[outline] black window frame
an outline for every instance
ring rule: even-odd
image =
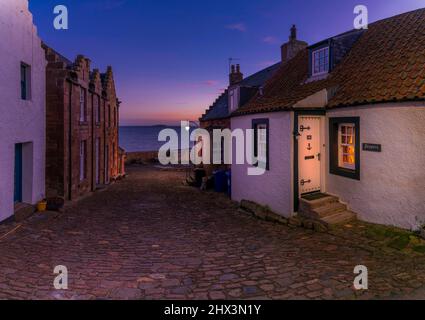
[[[254,131],[254,142],[253,140],[254,146],[253,148],[254,152],[254,158],[258,157],[258,133],[257,129],[258,125],[266,125],[267,129],[266,132],[266,167],[265,165],[266,171],[270,171],[270,123],[269,119],[265,118],[261,119],[253,119],[252,122],[252,128]],[[254,166],[258,166],[257,162]]]
[[[23,62],[20,63],[21,85],[21,100],[31,100],[31,66]]]
[[[360,180],[360,153],[361,147],[360,134],[360,117],[333,117],[329,119],[329,147],[330,173],[334,175],[342,176],[348,178],[356,180]],[[344,123],[353,124],[355,127],[355,169],[353,170],[346,168],[339,167],[339,126]]]

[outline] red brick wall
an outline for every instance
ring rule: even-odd
[[[46,90],[47,99],[46,106],[47,121],[46,125],[47,135],[46,158],[46,191],[47,197],[62,197],[68,200],[76,199],[96,189],[96,139],[100,139],[99,166],[99,172],[100,184],[107,184],[119,177],[121,171],[118,154],[118,110],[119,104],[116,96],[112,70],[108,68],[107,72],[101,75],[98,70],[90,71],[90,60],[79,55],[70,68],[58,54],[49,48],[45,47],[48,62]],[[85,179],[80,180],[80,144],[82,140],[86,141],[86,171]],[[80,123],[80,91],[82,87],[86,92],[86,121]],[[94,97],[99,97],[100,105],[100,122],[96,121],[95,112]],[[108,106],[110,106],[111,117],[110,118]],[[115,113],[116,121],[112,121]]]

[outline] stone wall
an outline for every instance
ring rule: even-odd
[[[90,60],[80,54],[73,63],[62,56],[49,47],[44,46],[47,60],[47,89],[46,98],[47,122],[46,126],[47,136],[47,143],[46,152],[47,160],[46,181],[47,197],[62,197],[68,200],[76,199],[87,193],[95,190],[98,186],[107,184],[119,177],[124,170],[120,165],[118,138],[119,114],[119,102],[116,96],[112,68],[108,67],[106,73],[102,74],[97,70],[90,70]],[[80,144],[85,140],[86,150],[85,173],[83,180],[80,175]],[[81,94],[85,94],[85,117],[81,117],[80,99]]]
[[[128,152],[126,155],[126,164],[141,163],[147,163],[154,162],[158,161],[158,152],[156,151],[149,151],[145,152]]]

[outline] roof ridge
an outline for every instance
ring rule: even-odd
[[[258,113],[285,110],[293,107],[296,103],[324,89],[339,88],[328,101],[327,108],[389,102],[412,100],[423,100],[425,96],[425,53],[425,33],[417,31],[425,29],[425,8],[421,8],[379,20],[370,24],[368,29],[364,32],[344,51],[344,55],[330,72],[327,78],[320,80],[306,82],[305,79],[309,78],[309,64],[308,49],[300,51],[292,60],[280,67],[279,71],[267,82],[262,96],[256,95],[243,107],[232,114],[236,116],[248,113]]]
[[[276,66],[281,64],[281,61],[278,62],[273,64],[252,74],[248,76],[240,82],[242,83],[247,80],[251,79],[260,73],[261,73],[269,69],[271,69]]]

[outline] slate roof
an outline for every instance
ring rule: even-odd
[[[229,116],[228,107],[228,89],[224,93],[219,96],[213,104],[201,118],[200,121],[205,121],[216,120],[230,117]],[[268,79],[270,79],[273,75],[279,68],[281,62],[279,62],[252,75],[246,78],[238,84],[242,87],[260,87],[264,85]]]
[[[292,108],[295,103],[319,91],[326,89],[330,92],[327,108],[399,101],[423,100],[425,96],[425,9],[419,9],[370,24],[368,29],[359,38],[348,53],[329,75],[326,79],[310,82],[306,82],[309,76],[308,71],[309,60],[308,49],[302,51],[288,63],[282,66],[272,78],[265,84],[262,97],[257,94],[251,101],[234,113],[235,115],[283,110]]]
[[[201,117],[201,121],[207,121],[226,118],[229,116],[228,111],[228,90],[225,91],[225,92],[221,94],[213,104],[207,111],[206,114]]]

